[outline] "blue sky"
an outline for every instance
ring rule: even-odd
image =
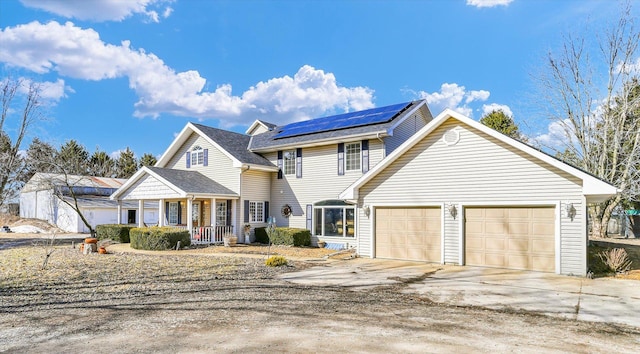
[[[57,146],[74,138],[92,152],[97,148],[112,154],[129,147],[139,156],[146,152],[159,156],[188,121],[244,132],[256,118],[279,124],[315,117],[426,98],[434,116],[447,107],[477,119],[495,107],[512,114],[525,133],[534,140],[549,134],[549,122],[538,113],[533,77],[543,68],[546,52],[559,49],[565,33],[576,33],[615,19],[620,9],[618,1],[552,0],[317,1],[93,0],[0,0],[0,79],[9,75],[42,82],[48,100],[47,119],[34,125],[24,147],[36,136]],[[17,120],[13,119],[7,127],[11,135]]]

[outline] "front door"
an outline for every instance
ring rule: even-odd
[[[192,222],[194,227],[202,226],[201,225],[201,207],[200,209],[201,203],[198,201],[194,201],[192,207]]]

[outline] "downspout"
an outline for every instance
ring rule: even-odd
[[[386,156],[386,149],[384,140],[380,137],[381,132],[377,132],[379,133],[376,133],[376,137],[382,144],[383,150],[383,158],[387,157]]]

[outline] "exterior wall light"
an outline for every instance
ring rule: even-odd
[[[458,213],[457,208],[455,204],[450,204],[448,209],[449,213],[453,218],[455,220],[457,216]]]
[[[569,218],[573,221],[576,215],[576,210],[573,204],[574,203],[567,203],[566,206],[566,213]]]
[[[364,205],[363,208],[364,213],[368,218],[370,215],[370,211],[371,213],[370,206],[368,205]]]

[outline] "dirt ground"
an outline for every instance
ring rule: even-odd
[[[322,258],[306,261],[292,260],[287,267],[272,268],[264,266],[264,256],[240,257],[211,252],[172,254],[155,254],[115,252],[105,255],[83,255],[66,240],[54,248],[45,270],[40,270],[48,248],[41,243],[22,244],[0,250],[0,352],[48,353],[52,352],[139,353],[281,352],[304,353],[352,352],[357,353],[410,352],[572,352],[576,353],[599,352],[635,353],[640,346],[640,329],[601,323],[579,322],[519,312],[505,312],[467,307],[450,307],[434,303],[427,297],[402,293],[408,283],[380,287],[365,291],[353,291],[343,288],[298,286],[279,279],[278,274],[322,263]]]

